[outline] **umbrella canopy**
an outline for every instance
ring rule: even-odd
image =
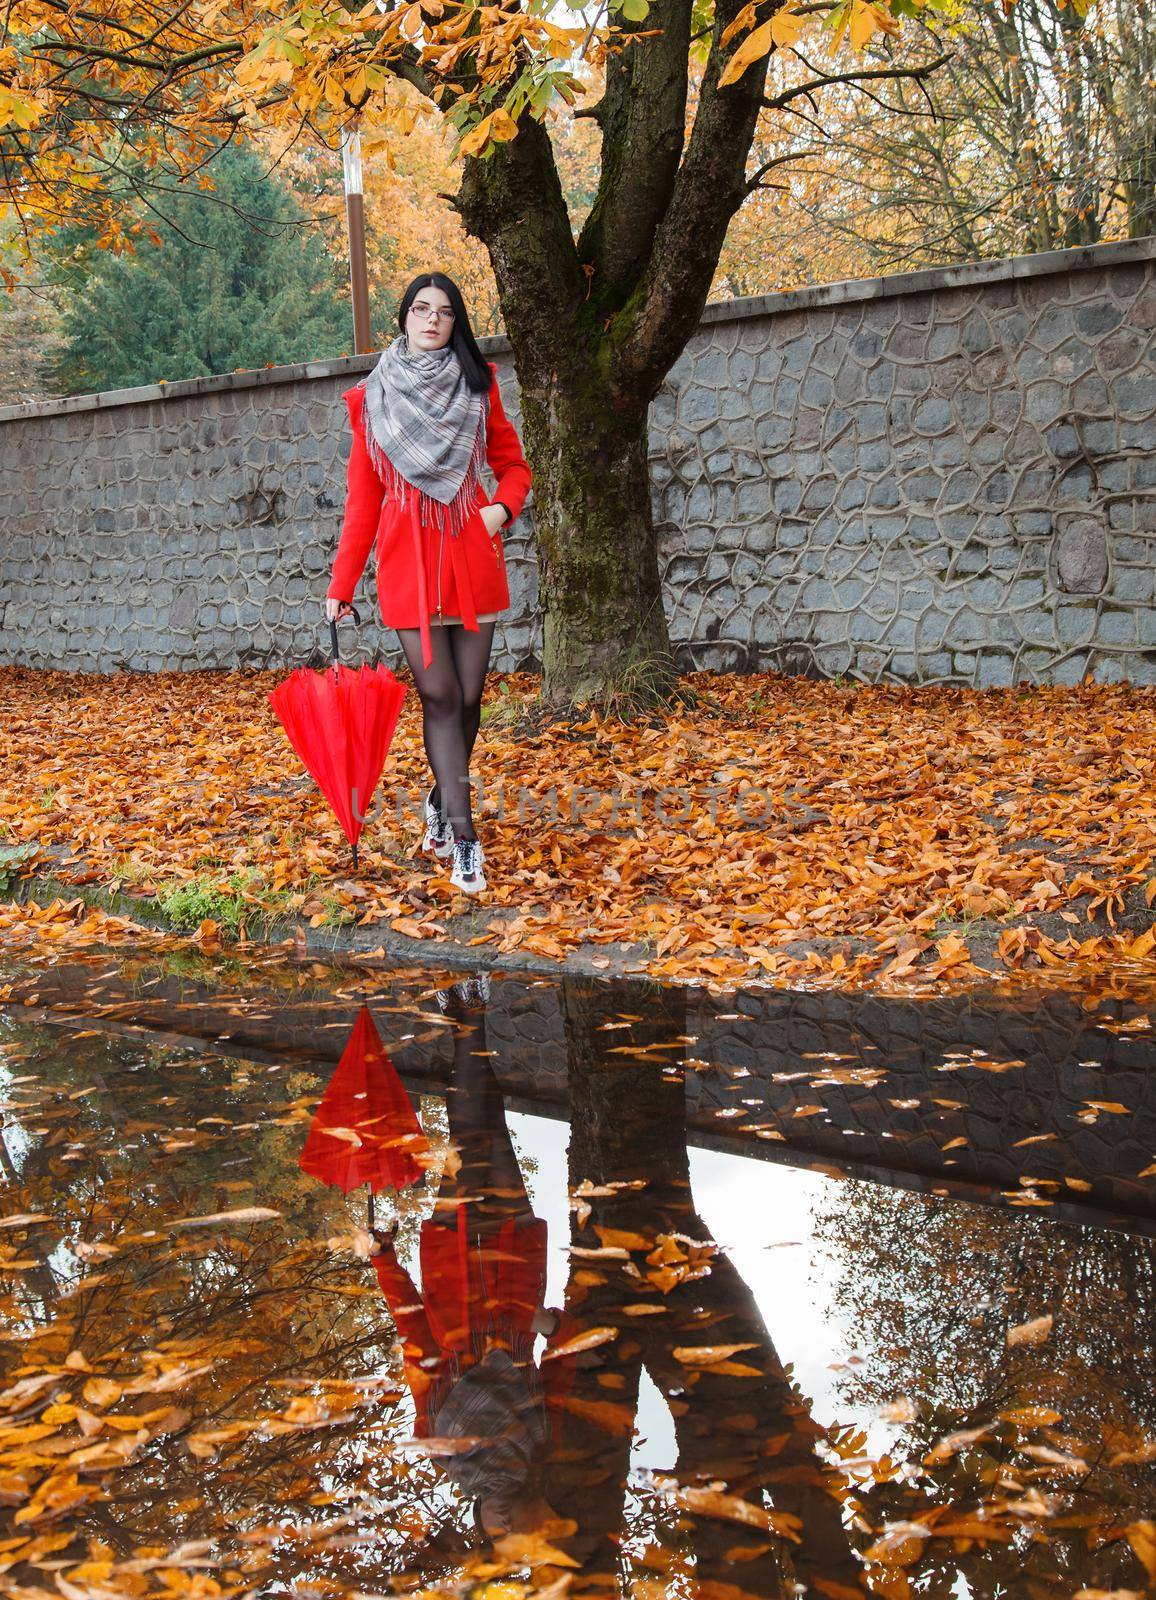
[[[298,1164],[306,1173],[347,1193],[366,1184],[372,1193],[385,1188],[400,1189],[420,1182],[429,1147],[408,1095],[382,1043],[368,1006],[362,1006],[341,1060],[314,1115]]]
[[[337,661],[336,627],[331,623],[334,661],[321,673],[301,666],[267,696],[293,747],[327,799],[353,850],[353,864],[356,869],[358,839],[392,740],[407,689],[386,666],[348,668]]]

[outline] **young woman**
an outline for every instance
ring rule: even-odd
[[[397,631],[422,703],[424,744],[435,783],[426,798],[424,848],[441,858],[453,853],[451,883],[471,894],[484,888],[483,852],[472,818],[468,765],[480,724],[480,709],[496,618],[510,603],[501,530],[516,518],[530,489],[530,472],[516,431],[504,414],[495,368],[480,353],[459,288],[446,274],[431,271],[411,281],[397,311],[400,333],[364,380],[344,393],[352,429],[345,514],[325,604],[327,620],[346,615],[376,535],[378,592],[382,621]],[[478,479],[484,460],[497,478],[495,499],[489,502]]]

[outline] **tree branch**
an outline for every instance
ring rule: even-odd
[[[759,181],[765,173],[776,167],[803,159],[807,156],[817,152],[806,150],[801,151],[793,150],[767,161],[760,166],[747,182],[744,193],[748,195],[760,188],[772,187],[763,184]]]
[[[610,329],[616,381],[631,398],[651,399],[696,327],[715,273],[731,218],[745,197],[745,171],[763,99],[769,56],[752,64],[738,80],[721,87],[718,81],[738,42],[721,46],[721,35],[742,10],[742,0],[717,0],[711,49],[703,73],[694,123],[668,206],[655,231],[646,271],[623,313],[621,331]],[[785,0],[767,0],[755,6],[754,25],[759,26],[781,9]]]
[[[802,85],[794,86],[779,95],[761,102],[762,110],[780,110],[801,95],[809,96],[817,90],[833,84],[846,83],[855,86],[864,81],[874,81],[884,79],[908,79],[919,80],[933,72],[953,58],[953,52],[947,52],[931,62],[915,68],[881,68],[824,76]]]
[[[539,120],[524,116],[514,139],[499,144],[487,157],[466,157],[460,187],[453,202],[468,232],[487,246],[499,288],[506,333],[517,357],[555,364],[556,371],[566,370],[574,363],[575,329],[587,288],[575,245],[572,227],[548,132]]]
[[[604,93],[595,111],[602,133],[601,165],[598,189],[577,243],[578,260],[593,266],[592,299],[606,311],[617,310],[636,284],[647,263],[655,228],[670,202],[684,142],[692,0],[654,0],[644,26],[632,30],[645,35],[632,43],[629,26],[623,31],[629,46],[607,60]]]

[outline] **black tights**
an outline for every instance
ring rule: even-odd
[[[472,815],[469,775],[470,756],[480,727],[482,696],[496,622],[479,622],[477,633],[460,624],[430,627],[432,658],[429,668],[423,666],[419,629],[396,629],[418,690],[423,712],[423,741],[435,782],[433,802],[449,819],[456,838],[476,838]]]

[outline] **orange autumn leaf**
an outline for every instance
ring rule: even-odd
[[[692,1347],[677,1346],[673,1349],[672,1354],[675,1360],[685,1365],[700,1366],[713,1366],[740,1352],[757,1348],[753,1342],[729,1345]]]
[[[801,1542],[802,1520],[790,1512],[769,1510],[734,1495],[706,1488],[681,1487],[672,1491],[669,1498],[679,1508],[697,1516],[704,1516],[743,1524],[764,1532],[775,1533],[795,1543]]]
[[[1006,1344],[1010,1347],[1041,1344],[1049,1338],[1053,1327],[1054,1317],[1050,1314],[1045,1314],[1009,1329],[1006,1335]]]
[[[618,1330],[612,1327],[598,1326],[588,1329],[545,1351],[542,1357],[544,1361],[581,1353],[612,1341],[618,1337]]]

